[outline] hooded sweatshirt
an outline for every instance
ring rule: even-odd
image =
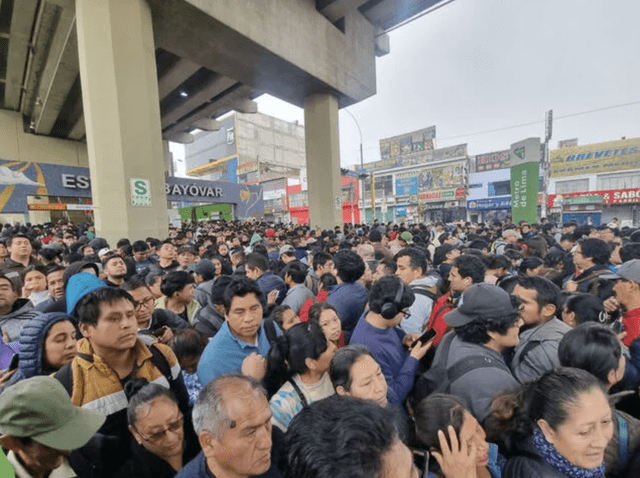
[[[43,375],[49,375],[57,370],[46,367],[44,363],[44,342],[48,332],[54,324],[65,320],[73,322],[72,318],[62,313],[40,313],[24,325],[20,333],[20,349],[18,361],[18,369],[8,382],[2,389],[2,391],[8,387],[22,380],[36,376]]]
[[[32,302],[27,299],[17,299],[9,313],[5,315],[0,316],[0,328],[3,334],[8,334],[10,343],[19,340],[21,330],[26,323],[39,314],[34,308]]]

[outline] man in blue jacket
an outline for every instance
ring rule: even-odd
[[[286,286],[282,278],[270,272],[266,256],[257,252],[252,252],[246,256],[245,264],[244,264],[247,277],[257,282],[265,297],[268,297],[270,292],[274,290],[278,290],[278,295],[275,301],[276,304],[280,305],[284,299],[286,292]]]
[[[349,250],[339,250],[334,257],[334,264],[337,271],[338,284],[331,289],[327,302],[335,307],[342,322],[342,328],[349,337],[355,327],[366,306],[369,296],[367,289],[361,284],[358,281],[365,272],[365,266],[364,262],[360,256],[354,252]]]

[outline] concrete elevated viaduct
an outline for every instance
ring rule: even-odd
[[[340,222],[341,210],[335,199],[340,197],[338,110],[376,94],[375,57],[390,52],[386,30],[435,5],[440,0],[0,0],[0,108],[6,110],[0,117],[0,146],[9,160],[21,161],[49,150],[60,161],[55,151],[66,141],[86,143],[86,152],[73,155],[69,164],[77,164],[79,158],[86,158],[90,169],[98,233],[112,240],[122,237],[164,236],[166,232],[166,199],[164,187],[168,141],[186,142],[194,140],[188,133],[195,128],[210,130],[218,128],[216,118],[231,110],[247,113],[256,111],[255,97],[265,92],[305,109],[307,163],[311,224],[328,228]],[[136,206],[131,203],[130,178],[148,179],[151,186],[151,206]],[[38,135],[37,141],[25,139],[24,135]],[[28,149],[37,143],[36,153]]]

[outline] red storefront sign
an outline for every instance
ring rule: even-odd
[[[630,188],[628,189],[611,190],[589,191],[579,192],[563,194],[562,197],[590,196],[597,195],[602,196],[603,200],[603,205],[610,205],[627,204],[640,203],[640,188]],[[548,194],[548,207],[554,207],[554,200],[559,195],[553,194]]]

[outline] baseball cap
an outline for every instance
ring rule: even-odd
[[[215,267],[211,260],[206,259],[202,259],[195,264],[194,271],[197,274],[205,278],[213,277],[215,273]]]
[[[413,237],[411,233],[407,231],[404,232],[400,234],[400,236],[401,239],[408,243],[412,243],[413,241]]]
[[[294,254],[295,252],[294,246],[287,244],[282,246],[281,246],[279,250],[279,256],[281,256],[285,254]]]
[[[605,279],[624,279],[632,281],[640,284],[640,259],[634,259],[627,261],[620,265],[616,273],[606,274],[601,275],[597,277]]]
[[[452,327],[459,327],[467,324],[477,319],[500,316],[516,311],[511,302],[510,294],[498,286],[485,283],[479,283],[472,286],[463,293],[458,304],[458,308],[446,314],[444,317],[445,322]]]
[[[98,256],[101,261],[104,260],[105,257],[117,254],[117,252],[111,249],[105,247],[105,248],[100,249],[98,252]]]
[[[60,381],[48,376],[36,376],[19,382],[6,389],[0,396],[0,433],[17,437],[28,437],[43,445],[59,450],[74,450],[85,445],[104,423],[107,418],[101,412],[73,406],[69,396]]]

